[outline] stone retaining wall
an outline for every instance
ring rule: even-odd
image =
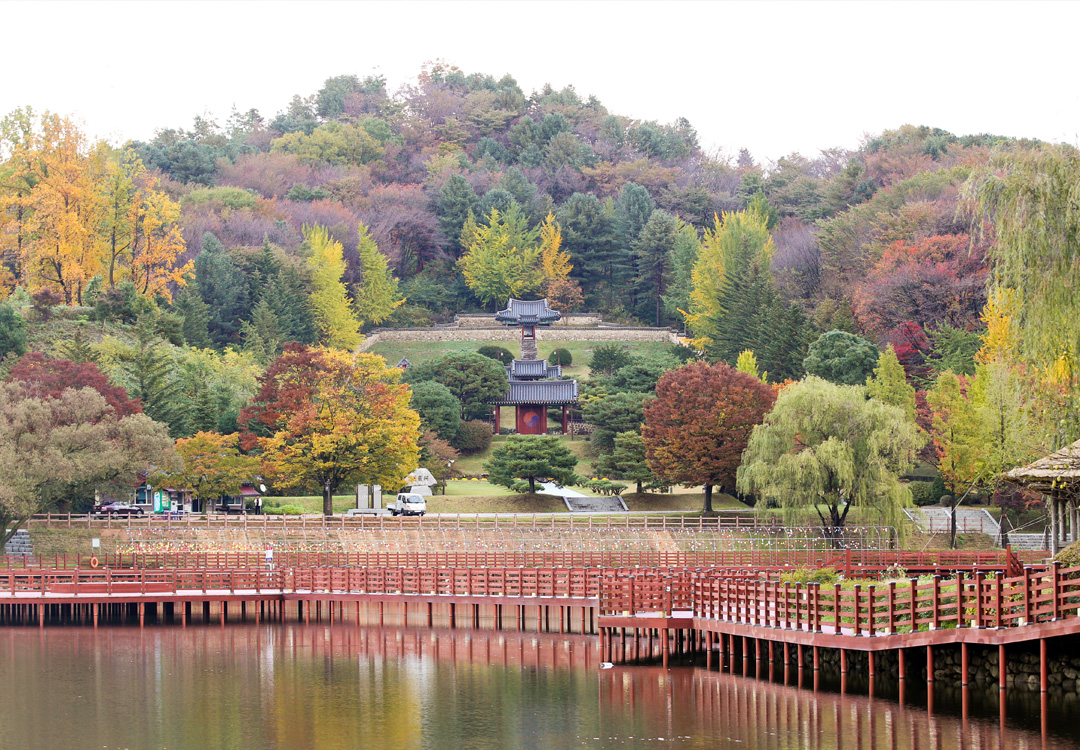
[[[552,324],[552,327],[583,327],[600,325],[603,321],[602,316],[598,313],[582,312],[563,314],[559,320]],[[455,316],[454,322],[458,327],[469,328],[477,328],[490,327],[493,319],[493,314],[479,313],[481,314],[459,314]]]
[[[515,327],[449,327],[394,329],[378,329],[369,334],[357,349],[363,351],[378,343],[385,342],[498,341],[516,341],[520,339],[520,331]],[[649,341],[679,343],[679,336],[674,330],[644,327],[612,327],[605,326],[593,328],[574,328],[564,327],[545,329],[537,334],[540,341]]]
[[[1006,679],[1007,687],[1025,691],[1040,691],[1038,653],[1025,646],[1011,645],[1007,647],[1008,669]],[[1048,656],[1049,692],[1072,693],[1080,692],[1080,656],[1074,655],[1070,649],[1064,648],[1058,654]],[[998,683],[998,652],[996,646],[990,647],[971,645],[969,649],[969,677],[973,685],[990,686]],[[959,684],[961,675],[961,655],[959,645],[942,645],[934,648],[934,681]],[[926,681],[925,652],[923,648],[912,648],[907,653],[906,667],[908,679]],[[898,656],[894,650],[878,653],[875,666],[878,674],[886,674],[895,679],[898,675]],[[848,676],[866,676],[868,669],[866,652],[848,651]],[[820,652],[822,668],[839,672],[839,650],[822,648]],[[1070,639],[1071,646],[1076,642]]]

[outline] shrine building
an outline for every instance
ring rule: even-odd
[[[501,406],[514,406],[516,411],[515,429],[518,434],[548,434],[548,407],[562,407],[561,425],[563,434],[567,433],[569,407],[578,401],[578,382],[574,379],[563,379],[561,366],[549,364],[544,360],[537,358],[536,327],[550,325],[561,318],[561,313],[550,308],[547,299],[528,301],[510,299],[507,308],[495,314],[496,321],[509,326],[521,326],[522,359],[516,359],[506,367],[508,388],[504,396],[487,402],[495,408],[494,433],[499,434],[501,426]]]

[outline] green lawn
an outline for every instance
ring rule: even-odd
[[[670,493],[623,493],[622,498],[631,512],[664,511],[674,511],[701,512],[704,504],[704,495],[700,487],[690,488],[677,487]],[[747,506],[732,496],[714,490],[712,500],[713,510],[750,510]]]
[[[482,341],[446,341],[442,342],[379,342],[366,351],[385,357],[389,365],[393,366],[404,357],[416,365],[455,352],[474,352],[486,343]],[[573,360],[571,365],[564,368],[564,376],[574,378],[587,378],[590,372],[588,366],[594,348],[618,342],[602,341],[569,341],[545,340],[545,329],[538,332],[538,355],[546,359],[554,348],[564,348],[570,351]],[[635,355],[661,354],[671,345],[663,342],[634,342],[623,344]],[[520,342],[515,341],[494,341],[489,343],[508,349],[515,357],[520,357]]]
[[[471,480],[457,480],[447,482],[446,497],[483,497],[506,496],[514,494],[509,489],[483,481]],[[436,497],[444,497],[440,495]]]

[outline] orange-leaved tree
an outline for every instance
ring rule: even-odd
[[[211,432],[197,432],[192,438],[176,440],[176,450],[182,460],[182,468],[164,475],[168,480],[193,491],[195,497],[204,501],[239,492],[242,483],[254,481],[260,469],[260,461],[256,458],[241,453],[239,449],[239,436],[235,434],[223,435]]]
[[[409,406],[410,389],[400,382],[401,370],[387,367],[382,357],[364,353],[354,355],[338,350],[307,347],[291,343],[260,379],[260,389],[249,406],[242,411],[240,422],[247,431],[243,439],[246,445],[259,445],[267,471],[286,484],[322,490],[324,513],[331,516],[333,492],[344,483],[359,482],[397,489],[408,474],[417,468],[420,418]]]
[[[737,471],[753,427],[762,422],[776,400],[776,390],[754,377],[722,363],[712,365],[696,362],[663,374],[656,386],[657,398],[646,405],[643,431],[648,465],[659,478],[669,484],[700,485],[704,486],[704,512],[712,512],[712,487],[717,486],[729,491],[734,490]]]

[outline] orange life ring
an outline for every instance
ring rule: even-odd
[[[96,556],[92,556],[90,560],[90,564],[91,568],[95,569],[98,568],[99,564],[98,558]]]

